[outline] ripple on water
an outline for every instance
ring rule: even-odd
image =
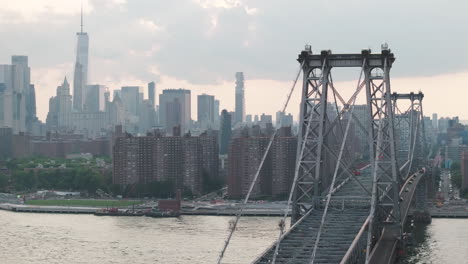
[[[403,263],[406,264],[417,264],[426,263],[443,264],[447,263],[454,264],[468,264],[468,247],[466,243],[468,240],[468,219],[433,219],[432,223],[424,227],[422,226],[417,226],[413,232],[418,243],[408,250],[408,254]]]
[[[97,217],[90,215],[22,214],[0,211],[0,263],[14,264],[87,263],[117,264],[132,263],[169,263],[180,264],[184,263],[197,264],[211,263],[215,262],[229,230],[229,222],[233,217],[199,216],[185,216],[178,218],[157,219],[144,217]],[[248,263],[270,245],[278,235],[278,218],[247,217],[242,219],[226,255],[224,263]]]

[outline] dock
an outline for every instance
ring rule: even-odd
[[[31,205],[13,204],[0,204],[0,210],[6,210],[15,212],[38,213],[46,213],[69,214],[94,214],[98,210],[102,208],[90,207],[77,207],[69,206],[71,207],[59,206],[35,206]]]
[[[182,210],[180,215],[199,215],[220,216],[235,216],[238,212],[238,210]],[[245,210],[242,212],[242,216],[260,216],[279,217],[284,215],[284,211],[280,210]],[[291,215],[289,211],[288,216]]]

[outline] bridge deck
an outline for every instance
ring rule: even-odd
[[[370,196],[366,196],[366,192],[357,184],[355,180],[351,179],[334,194],[335,198],[332,199],[318,246],[317,252],[314,263],[339,263],[364,223],[369,214],[370,206]],[[323,208],[318,208],[305,217],[286,234],[281,241],[276,260],[277,264],[295,264],[310,263],[314,246],[321,221],[323,213]],[[260,264],[272,262],[275,246],[274,244],[266,253],[254,262]],[[369,190],[371,189],[371,180],[369,172],[357,177],[364,186]]]
[[[384,229],[383,233],[380,239],[377,243],[370,256],[369,262],[373,264],[380,264],[391,263],[394,257],[396,247],[399,237],[393,234],[393,231],[391,230]],[[406,182],[403,186],[400,192],[400,197],[402,198],[402,202],[400,204],[400,208],[402,220],[402,224],[404,225],[407,217],[416,188],[423,174],[418,172],[408,178]]]

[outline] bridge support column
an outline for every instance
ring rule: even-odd
[[[419,183],[417,187],[416,186],[415,199],[414,197],[415,208],[413,212],[413,217],[415,222],[418,223],[431,223],[432,219],[430,213],[428,209],[427,201],[428,193],[428,187],[429,181],[427,173],[426,175],[425,175],[421,178]]]

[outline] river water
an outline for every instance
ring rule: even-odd
[[[192,264],[215,263],[228,233],[231,217],[207,216],[183,216],[179,218],[119,217],[84,215],[14,213],[0,210],[0,264],[10,264],[95,263],[103,264],[138,263],[166,263],[177,264],[188,263]],[[270,245],[277,238],[279,230],[278,225],[280,217],[243,217],[234,236],[224,259],[223,263],[249,263]]]
[[[177,218],[118,217],[83,215],[35,214],[0,211],[0,263],[5,264],[98,263],[102,264],[139,263],[166,263],[177,264],[188,263],[192,264],[215,263],[220,250],[228,233],[231,217],[203,216],[184,216]],[[405,264],[427,263],[442,264],[468,264],[468,219],[433,219],[432,225],[424,226],[417,226],[414,231],[417,242],[409,251]],[[223,263],[249,263],[272,243],[278,235],[278,217],[243,217],[225,257]]]
[[[408,264],[468,264],[468,219],[444,219],[434,218],[430,225],[418,225],[414,228],[413,232],[416,242],[414,246],[408,248],[408,254],[403,263]]]

